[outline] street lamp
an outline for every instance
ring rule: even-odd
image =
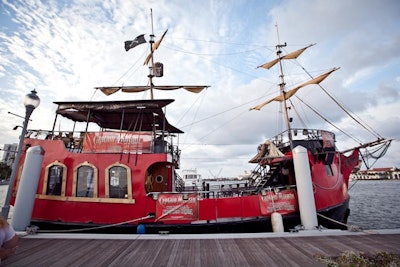
[[[6,220],[8,219],[8,215],[10,207],[10,202],[12,191],[16,178],[19,163],[23,144],[27,129],[28,122],[31,115],[34,109],[39,106],[40,102],[40,98],[38,97],[35,89],[25,96],[23,102],[26,110],[25,112],[24,123],[22,129],[22,133],[21,133],[16,155],[13,165],[8,189],[5,201],[1,212],[1,216]]]

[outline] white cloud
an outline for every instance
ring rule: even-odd
[[[122,42],[143,33],[150,34],[150,7],[154,12],[154,31],[158,39],[166,28],[170,29],[157,52],[156,60],[164,63],[164,78],[154,80],[158,84],[206,84],[211,86],[207,91],[197,95],[184,92],[155,93],[157,98],[167,97],[177,99],[168,109],[169,120],[185,130],[182,159],[182,168],[196,167],[205,171],[204,176],[208,176],[208,172],[218,173],[221,168],[224,175],[233,176],[251,168],[247,161],[253,156],[258,144],[277,133],[283,125],[276,122],[278,106],[275,102],[261,111],[249,111],[249,108],[273,96],[278,91],[276,70],[254,69],[259,65],[273,59],[275,46],[277,41],[275,23],[279,25],[280,41],[289,43],[284,51],[292,51],[312,43],[318,44],[302,54],[298,61],[315,76],[334,66],[341,66],[340,70],[331,75],[322,85],[345,105],[368,121],[383,122],[373,124],[383,136],[399,138],[395,128],[399,103],[399,50],[400,34],[397,1],[343,1],[321,1],[317,0],[297,1],[236,1],[232,3],[208,0],[191,1],[182,5],[181,1],[56,1],[44,4],[39,1],[3,1],[2,25],[0,29],[0,51],[2,59],[0,67],[0,111],[6,118],[0,122],[0,144],[17,142],[18,133],[10,130],[22,120],[7,114],[7,110],[23,115],[22,96],[35,87],[43,102],[32,116],[31,128],[52,128],[54,107],[51,101],[73,100],[145,99],[149,94],[129,95],[117,94],[108,98],[93,90],[97,86],[124,84],[147,84],[147,69],[142,65],[149,48],[144,44],[126,53]],[[299,92],[298,96],[343,127],[358,130],[349,126],[343,112],[335,111],[331,100],[325,98],[318,88],[311,87]],[[286,63],[284,67],[288,88],[306,79],[296,64]],[[394,144],[382,163],[386,165],[398,165],[398,144]],[[307,122],[314,127],[329,126],[325,122],[317,123],[314,117],[307,116]],[[299,113],[304,114],[308,108],[298,108]],[[295,124],[301,124],[294,114]],[[391,97],[382,97],[383,92]],[[294,99],[296,106],[301,103]]]

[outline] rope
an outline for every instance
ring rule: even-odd
[[[199,105],[198,105],[195,113],[192,120],[192,123],[189,124],[189,129],[185,132],[189,133],[184,137],[183,143],[185,143],[187,136],[189,136],[190,133],[193,126],[194,122],[196,119],[200,109],[201,106],[202,108],[202,104],[205,98],[205,93],[204,93],[200,95],[202,96],[196,99],[196,100],[193,104],[181,118],[178,122],[178,124],[180,120],[183,119],[186,114],[188,114],[189,110],[193,107],[194,107],[194,104],[200,99]],[[208,90],[204,91],[207,92],[207,91]]]
[[[339,103],[339,101],[334,98],[324,87],[319,84],[318,85],[331,99],[333,101],[352,119],[363,128],[370,133],[375,136],[379,138],[381,138],[381,137],[374,129],[364,122],[359,118],[358,119],[360,120],[357,120],[347,109],[349,108],[346,109],[343,104]],[[314,78],[305,68],[296,61],[297,63],[310,78]],[[365,124],[363,124],[360,122],[361,121]],[[353,113],[356,115],[354,112]]]
[[[161,215],[163,216],[161,216],[155,220],[156,222],[167,216],[176,210],[180,208],[186,204],[187,204],[188,200],[186,200],[180,204],[167,212],[163,214]]]
[[[365,148],[366,153],[362,153],[360,154],[363,161],[367,169],[368,170],[372,168],[379,158],[383,157],[386,153],[388,149],[391,144],[391,140],[388,141],[390,142],[386,142],[373,151],[372,152],[368,151],[369,150]],[[374,161],[371,165],[368,161],[368,158],[370,158],[374,159]],[[377,154],[381,149],[381,152],[376,156],[373,154]]]
[[[291,105],[291,106],[294,110],[297,116],[300,121],[301,125],[302,123],[303,128],[307,128],[306,124],[300,115],[296,107],[291,99],[288,99]]]
[[[317,213],[317,215],[323,218],[331,221],[343,226],[346,226],[349,231],[357,232],[362,231],[363,231],[360,227],[355,225],[347,224],[341,222],[328,217],[323,215],[319,213]]]
[[[295,96],[296,98],[309,108],[321,118],[336,129],[341,132],[345,135],[357,142],[361,144],[361,141],[345,132],[337,126],[335,125],[319,112],[311,106],[308,104],[303,100],[297,96]]]
[[[107,228],[121,225],[125,224],[139,221],[149,219],[155,217],[151,215],[149,215],[144,217],[143,217],[126,221],[118,223],[101,226],[99,226],[88,228],[75,229],[63,230],[39,230],[36,232],[43,233],[61,233],[80,232],[94,230]]]

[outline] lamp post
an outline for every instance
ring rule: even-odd
[[[9,185],[5,201],[1,212],[1,216],[7,221],[8,217],[10,206],[10,201],[13,187],[15,182],[22,150],[22,148],[27,129],[27,126],[31,115],[34,109],[39,106],[40,102],[40,98],[38,97],[35,89],[25,96],[23,102],[26,110],[25,111],[24,123],[23,125],[18,147],[17,148],[16,156],[13,165]]]

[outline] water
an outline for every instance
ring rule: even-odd
[[[351,197],[350,206],[351,211],[348,223],[354,225],[358,226],[365,230],[372,229],[400,229],[400,180],[393,180],[391,181],[364,181],[352,182],[350,185],[351,188],[349,192]],[[7,193],[8,185],[0,185],[0,203],[3,204]],[[12,214],[12,208],[11,206],[10,217]]]
[[[348,223],[358,226],[365,230],[368,229],[400,229],[400,180],[395,180],[385,181],[357,181],[353,187],[354,182],[350,183],[350,187],[353,186],[349,191],[351,197],[350,206],[351,211]]]

